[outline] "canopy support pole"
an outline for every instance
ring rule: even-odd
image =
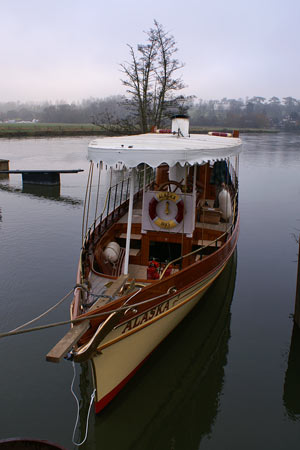
[[[130,192],[129,203],[128,218],[127,231],[126,242],[124,269],[124,274],[127,275],[128,273],[129,260],[130,242],[132,220],[133,205],[134,189],[135,169],[133,168],[131,172],[130,183]]]
[[[196,183],[198,167],[197,163],[195,163],[193,167],[193,209],[194,213],[193,216],[193,230],[195,230],[195,220],[196,212],[195,214],[196,208],[197,192],[196,187]]]
[[[147,167],[145,163],[144,162],[144,167],[143,182],[143,191],[142,206],[142,212],[144,209],[144,203],[145,195],[146,179],[146,167]]]

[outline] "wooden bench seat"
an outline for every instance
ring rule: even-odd
[[[131,234],[130,239],[133,240],[141,240],[142,238],[141,234]],[[126,239],[127,235],[126,233],[122,233],[117,237],[121,239]]]
[[[216,247],[217,246],[218,248],[221,247],[222,243],[221,241],[213,242],[215,241],[205,240],[201,240],[201,239],[195,242],[194,241],[194,245],[203,246],[212,246]]]

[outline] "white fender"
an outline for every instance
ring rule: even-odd
[[[228,220],[232,215],[232,209],[231,202],[231,198],[229,193],[226,189],[222,189],[219,194],[218,198],[219,202],[219,207],[221,211],[221,216],[224,220]]]
[[[106,247],[103,253],[105,258],[111,263],[115,263],[118,260],[120,252],[120,245],[116,242],[110,242]]]

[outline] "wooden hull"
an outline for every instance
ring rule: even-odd
[[[96,389],[96,395],[95,412],[100,412],[115,396],[119,392],[135,373],[152,352],[195,306],[203,296],[205,292],[226,266],[226,262],[208,275],[206,279],[195,283],[193,286],[160,303],[154,308],[143,311],[140,315],[121,324],[114,329],[103,341],[97,350],[97,355],[92,358],[93,376]]]
[[[174,292],[155,301],[140,306],[135,309],[130,309],[102,340],[89,359],[92,363],[94,384],[96,389],[95,410],[97,414],[109,403],[131,378],[154,350],[194,307],[201,299],[206,291],[225,268],[236,247],[239,228],[239,219],[231,236],[223,246],[208,257],[184,269],[177,274],[170,277],[142,290],[134,299],[133,303],[142,302],[174,287]],[[97,318],[93,329],[97,323]]]
[[[88,229],[90,203],[92,187],[93,166],[91,162],[82,230],[82,248],[78,270],[75,293],[71,308],[72,327],[47,355],[47,361],[58,362],[66,355],[77,362],[91,361],[96,391],[96,412],[101,411],[122,388],[154,350],[199,302],[209,287],[224,269],[236,247],[239,226],[238,209],[238,183],[236,173],[228,158],[236,155],[235,162],[237,167],[239,142],[200,138],[179,141],[176,136],[167,141],[151,137],[136,136],[138,152],[127,152],[122,141],[120,146],[114,138],[111,143],[116,155],[128,158],[128,167],[134,167],[125,178],[126,169],[115,185],[110,171],[110,185],[102,212]],[[169,165],[168,176],[164,182],[155,174],[150,146],[154,145],[161,159],[161,149],[168,149]],[[138,153],[144,146],[151,155],[151,165],[144,159],[137,165],[135,158],[145,157],[145,152]],[[110,145],[103,147],[101,143],[99,157],[110,158]],[[173,166],[179,155],[178,150],[182,151],[179,161],[186,161],[185,167]],[[225,206],[217,208],[221,192],[226,198]],[[104,160],[100,159],[97,198],[97,206],[101,172]],[[213,165],[207,157],[207,151],[217,160]],[[220,142],[222,153],[219,161],[215,152],[220,150]],[[166,142],[172,143],[173,155]],[[230,214],[224,208],[231,205]],[[227,148],[228,162],[224,157]]]

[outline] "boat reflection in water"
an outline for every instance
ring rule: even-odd
[[[230,308],[234,291],[236,274],[237,256],[235,251],[224,271],[210,288],[201,301],[176,329],[159,347],[113,402],[103,411],[101,416],[90,418],[90,427],[88,439],[82,448],[95,449],[99,447],[109,449],[178,449],[188,448],[189,450],[198,449],[202,438],[210,434],[218,413],[220,397],[224,380],[224,368],[226,364],[230,334]],[[90,394],[93,388],[87,363],[81,365],[80,388],[83,405],[81,409],[80,433],[82,439],[85,433],[86,419]]]
[[[290,419],[295,420],[300,420],[300,382],[299,384],[300,376],[300,361],[299,357],[300,351],[300,330],[295,323],[293,330],[290,349],[288,363],[288,367],[286,372],[284,388],[283,401],[287,413]]]
[[[82,205],[82,200],[74,198],[60,195],[60,185],[53,185],[23,184],[22,188],[13,187],[5,183],[0,183],[0,190],[6,192],[17,194],[25,194],[29,196],[41,198],[48,200],[65,203],[76,206],[78,205]]]

